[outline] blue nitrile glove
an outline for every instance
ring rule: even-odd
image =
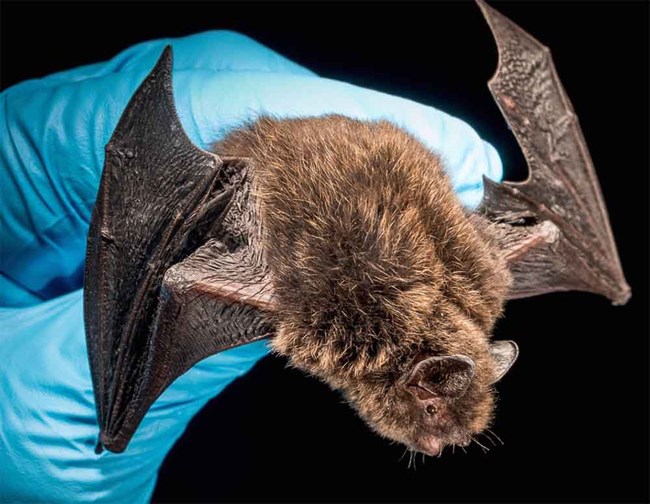
[[[443,156],[457,192],[467,207],[477,205],[482,193],[482,174],[500,180],[502,167],[495,151],[464,123],[427,106],[317,76],[242,35],[221,30],[178,39],[143,43],[129,49],[107,62],[88,66],[21,83],[2,93],[0,132],[1,143],[0,254],[0,501],[35,501],[62,502],[95,501],[138,502],[149,500],[161,462],[194,414],[233,380],[250,369],[267,351],[264,342],[253,343],[206,359],[176,381],[153,405],[124,454],[94,453],[98,430],[85,342],[82,311],[82,277],[87,231],[103,165],[104,147],[133,92],[154,65],[166,43],[174,48],[174,94],[180,118],[191,139],[204,149],[244,120],[264,112],[283,117],[310,116],[334,112],[362,119],[386,118],[407,129]]]

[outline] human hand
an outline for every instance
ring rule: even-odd
[[[472,207],[481,199],[483,174],[499,180],[502,167],[495,151],[462,122],[432,108],[387,95],[319,77],[245,37],[224,31],[200,34],[180,39],[149,42],[130,48],[108,62],[86,66],[17,85],[1,93],[3,114],[1,155],[3,177],[0,219],[2,224],[0,270],[0,326],[6,329],[0,339],[0,353],[6,360],[0,375],[0,498],[12,501],[148,501],[160,463],[195,413],[234,379],[249,370],[268,351],[262,341],[233,349],[200,362],[178,380],[154,403],[124,454],[94,453],[98,430],[83,327],[82,288],[86,236],[103,166],[103,149],[131,95],[155,63],[166,43],[174,48],[174,92],[179,117],[191,140],[204,149],[244,120],[265,112],[282,118],[338,113],[362,119],[386,118],[407,129],[442,156],[462,203]]]

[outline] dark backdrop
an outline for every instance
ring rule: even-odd
[[[646,3],[503,3],[495,6],[551,47],[560,75],[578,113],[598,171],[633,298],[626,307],[613,307],[603,298],[581,293],[554,294],[510,303],[495,335],[517,340],[523,350],[519,361],[501,385],[498,415],[494,429],[506,443],[484,454],[477,446],[408,468],[402,448],[375,437],[340,399],[324,385],[286,367],[282,358],[267,358],[213,401],[195,418],[162,467],[155,500],[212,501],[288,500],[335,501],[648,501],[648,7]],[[509,178],[524,178],[523,159],[485,85],[496,66],[496,49],[477,7],[471,3],[264,4],[207,2],[192,4],[79,3],[15,4],[2,4],[2,88],[18,81],[109,58],[132,43],[159,37],[180,36],[203,30],[225,28],[242,31],[320,74],[434,105],[469,122],[500,151]]]

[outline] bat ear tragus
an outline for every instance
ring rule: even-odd
[[[492,383],[495,383],[501,380],[517,359],[519,354],[519,350],[518,346],[514,341],[508,340],[494,341],[490,346],[490,353],[494,361],[495,367],[495,377]]]
[[[417,398],[423,400],[435,397],[458,397],[463,395],[469,386],[474,376],[475,366],[473,359],[463,355],[450,355],[446,356],[434,356],[422,359],[416,362],[411,370],[407,372],[404,384],[407,390]]]

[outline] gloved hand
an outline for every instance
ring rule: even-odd
[[[427,145],[442,154],[460,199],[470,208],[480,202],[483,174],[500,180],[502,167],[495,151],[464,123],[434,109],[410,101],[323,78],[239,34],[219,30],[174,40],[160,40],[136,45],[108,61],[17,84],[0,95],[3,118],[0,122],[2,191],[0,202],[0,357],[0,501],[38,501],[59,502],[96,501],[138,502],[150,499],[160,463],[195,413],[234,379],[249,370],[268,351],[263,341],[233,349],[202,361],[174,383],[151,408],[124,454],[106,452],[96,455],[94,449],[98,433],[82,316],[82,283],[86,236],[103,165],[104,147],[133,92],[153,66],[166,43],[174,46],[174,92],[179,116],[191,140],[205,149],[229,130],[262,112],[282,117],[309,116],[335,112],[362,119],[387,118],[419,137]]]

